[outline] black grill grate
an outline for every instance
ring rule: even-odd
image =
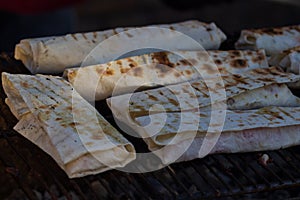
[[[93,176],[70,180],[51,158],[45,153],[34,145],[12,130],[12,126],[17,122],[4,103],[5,96],[1,87],[0,96],[0,103],[1,107],[0,124],[0,182],[2,186],[0,190],[0,199],[7,198],[17,198],[40,199],[44,198],[57,199],[61,197],[68,199],[107,199],[184,199],[215,198],[219,197],[225,199],[242,197],[241,195],[251,194],[252,196],[259,195],[266,195],[258,192],[276,190],[284,188],[297,188],[300,184],[300,147],[295,147],[283,150],[255,153],[210,155],[203,159],[197,159],[193,161],[175,164],[155,172],[140,174],[131,174],[113,170]],[[22,65],[12,59],[6,54],[1,54],[0,59],[0,71],[7,71],[13,73],[28,73]],[[257,160],[262,153],[268,154],[272,161],[265,166],[261,165]],[[292,194],[300,195],[295,190]]]
[[[299,186],[300,182],[300,174],[299,170],[300,164],[300,147],[295,147],[284,150],[264,152],[270,156],[272,162],[265,166],[258,163],[257,158],[258,153],[250,153],[227,155],[212,155],[205,158],[183,163],[174,164],[168,167],[155,172],[140,174],[130,174],[114,170],[93,176],[69,180],[50,157],[22,137],[17,136],[6,138],[1,138],[1,147],[6,149],[0,153],[0,161],[1,177],[4,177],[14,184],[8,186],[10,190],[21,189],[26,197],[30,199],[37,199],[39,195],[46,194],[53,199],[56,199],[63,196],[70,200],[73,194],[83,199],[95,199],[110,198],[121,199],[125,198],[136,199],[171,199],[176,198],[180,199],[225,197],[278,189]]]

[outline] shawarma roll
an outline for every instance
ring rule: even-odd
[[[241,75],[232,74],[222,77],[226,98],[224,99],[218,98],[218,93],[223,88],[208,88],[204,80],[198,79],[165,87],[158,88],[134,93],[111,97],[107,99],[107,103],[113,110],[115,116],[121,121],[129,121],[133,117],[145,115],[148,115],[151,109],[151,113],[166,112],[175,112],[199,109],[204,110],[210,109],[210,105],[222,101],[226,101],[227,105],[227,109],[236,110],[242,110],[258,108],[272,105],[273,106],[288,106],[290,107],[300,105],[300,100],[292,94],[285,84],[295,82],[300,80],[300,76],[289,73],[284,73],[277,66],[264,69],[253,69]],[[216,98],[211,100],[210,96],[214,93]],[[215,83],[215,79],[211,80]]]
[[[213,124],[210,124],[211,117],[209,112],[205,112],[159,113],[148,116],[139,117],[135,119],[138,125],[145,128],[142,129],[144,135],[150,136],[144,140],[148,145],[149,149],[155,153],[160,158],[164,164],[169,164],[175,162],[186,161],[204,157],[207,150],[202,148],[209,148],[209,154],[218,153],[228,153],[251,152],[269,150],[275,150],[294,146],[300,144],[300,116],[299,118],[300,107],[264,107],[264,108],[248,110],[227,110],[223,128],[220,134],[213,132],[207,132],[209,126],[218,126],[219,121],[214,121]],[[149,122],[149,117],[152,119],[151,124],[155,124],[155,126],[147,126]],[[156,126],[160,128],[158,132]]]
[[[116,59],[123,54],[135,50],[143,48],[165,48],[169,50],[189,50],[210,49],[218,49],[221,43],[226,39],[226,35],[213,23],[205,23],[193,20],[171,24],[155,25],[143,27],[137,29],[133,27],[129,28],[118,28],[104,31],[84,33],[69,34],[62,36],[27,39],[22,40],[16,45],[15,52],[15,58],[22,61],[32,74],[41,73],[59,73],[63,72],[65,68],[74,67],[78,67],[95,47],[101,43],[102,47],[92,54],[92,59],[88,61],[88,65],[106,63]],[[182,35],[183,34],[190,38],[194,41],[187,41]],[[112,39],[108,39],[112,36],[116,36]],[[159,30],[155,28],[160,28]]]
[[[135,159],[135,150],[132,144],[128,141],[111,125],[86,101],[72,88],[70,84],[61,77],[37,75],[38,76],[24,75],[15,75],[2,72],[2,82],[4,90],[7,95],[6,102],[15,116],[19,121],[14,129],[26,138],[35,144],[51,156],[66,173],[71,178],[80,177],[101,172],[118,167],[123,167],[130,162]]]
[[[126,58],[104,64],[88,66],[87,67],[66,69],[64,75],[73,86],[84,98],[89,99],[102,100],[112,95],[117,95],[130,92],[141,87],[152,87],[177,83],[201,77],[214,76],[220,74],[224,75],[228,73],[234,73],[239,74],[251,69],[260,68],[268,68],[268,63],[264,50],[252,51],[243,51],[235,50],[227,51],[213,50],[211,51],[188,51],[166,52],[159,52]]]
[[[299,117],[297,113],[300,108],[300,99],[292,94],[284,83],[299,81],[300,76],[289,73],[285,73],[274,67],[263,69],[255,69],[239,76],[235,74],[223,77],[226,94],[227,107],[224,108],[226,113],[225,118],[225,124],[220,136],[213,132],[209,132],[205,145],[213,145],[208,151],[212,153],[226,153],[269,150],[300,144],[300,138],[299,134],[290,131],[300,131],[300,126]],[[203,80],[193,80],[188,83],[184,83],[137,93],[117,96],[107,99],[107,103],[111,109],[114,116],[133,130],[144,139],[147,144],[149,149],[155,153],[162,161],[165,164],[198,158],[200,158],[205,155],[198,153],[208,130],[209,124],[216,125],[222,121],[211,121],[211,112],[216,112],[218,116],[219,110],[212,111],[211,105],[218,103],[224,99],[218,99],[214,100],[210,98],[210,92],[219,93],[213,90],[209,91]],[[288,131],[286,136],[283,131]]]
[[[240,37],[235,45],[237,49],[249,49],[254,50],[261,49],[265,49],[266,53],[269,57],[271,55],[277,54],[283,51],[300,45],[300,25],[296,25],[292,26],[289,26],[273,28],[250,29],[246,30],[242,30]]]

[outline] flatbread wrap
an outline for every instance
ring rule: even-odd
[[[274,150],[288,147],[300,144],[300,138],[299,134],[300,128],[299,107],[264,107],[264,108],[248,110],[227,110],[226,113],[225,123],[216,143],[213,142],[214,132],[207,132],[209,126],[210,118],[209,112],[167,113],[167,122],[164,121],[165,117],[164,114],[160,113],[145,117],[146,116],[135,118],[139,125],[147,127],[143,131],[144,135],[155,136],[144,139],[150,149],[161,159],[164,164],[168,164],[175,162],[185,161],[204,157],[201,153],[201,145],[212,145],[212,149],[210,153],[227,153],[250,152],[268,150]],[[159,127],[164,127],[159,131],[154,133],[155,127],[146,126],[149,122],[149,117],[151,117],[152,123]],[[193,121],[197,122],[199,120],[199,124],[192,124]],[[203,142],[206,137],[206,143]],[[192,134],[196,131],[196,135]]]
[[[38,146],[52,157],[67,174],[71,178],[80,177],[101,172],[118,167],[122,167],[131,161],[135,159],[135,151],[133,145],[129,142],[112,126],[86,101],[72,88],[70,84],[61,77],[37,75],[38,76],[24,75],[15,75],[3,72],[2,75],[2,82],[4,90],[7,95],[6,103],[19,121],[14,129],[26,138]]]
[[[283,51],[300,45],[300,25],[295,25],[293,26],[289,26],[272,28],[250,29],[246,30],[242,30],[239,38],[235,45],[237,49],[250,49],[254,50],[261,49],[265,49],[267,55],[270,56],[279,53]]]
[[[226,94],[226,99],[210,99],[211,93],[219,94],[217,88],[208,88],[204,80],[200,79],[191,80],[191,81],[154,89],[112,97],[107,99],[107,103],[113,110],[113,114],[122,121],[130,121],[131,117],[134,116],[148,115],[150,110],[152,113],[163,112],[177,112],[197,109],[201,108],[201,110],[209,108],[212,103],[217,103],[220,101],[226,101],[228,109],[251,109],[263,107],[270,105],[272,103],[273,106],[297,106],[300,100],[292,94],[285,84],[295,82],[299,80],[300,76],[295,74],[282,72],[280,68],[274,67],[270,67],[270,68],[250,70],[240,75],[232,74],[224,76],[222,78],[223,83]]]
[[[138,29],[134,28],[118,28],[104,31],[84,33],[69,34],[62,36],[27,39],[23,39],[15,48],[15,58],[22,61],[32,74],[41,73],[62,73],[65,68],[74,67],[79,67],[92,50],[98,45],[107,39],[105,46],[97,52],[93,53],[93,59],[89,60],[89,65],[109,62],[118,58],[124,49],[137,50],[143,48],[150,48],[162,47],[172,50],[199,50],[199,44],[201,49],[218,49],[221,43],[226,39],[226,35],[213,23],[205,23],[193,20],[183,22],[171,24],[155,25],[144,27]],[[198,45],[193,45],[189,42],[182,40],[182,34],[192,38]],[[117,36],[112,40],[107,40],[112,36]],[[158,30],[154,28],[162,28]]]
[[[300,105],[300,99],[292,94],[284,83],[294,82],[299,80],[300,76],[289,73],[285,73],[276,67],[263,69],[255,69],[243,74],[238,77],[234,74],[229,77],[223,77],[226,93],[227,108],[224,127],[221,134],[212,150],[211,153],[226,153],[269,150],[295,145],[300,143],[300,138],[297,133],[289,131],[298,131],[300,123],[297,115]],[[155,153],[162,161],[165,164],[198,158],[201,158],[199,151],[211,119],[211,104],[217,104],[219,100],[214,100],[210,99],[208,90],[204,85],[200,79],[196,85],[192,80],[189,83],[190,91],[186,83],[169,86],[168,88],[160,88],[132,94],[117,96],[107,99],[107,102],[113,113],[116,119],[125,124],[142,137],[147,144],[149,149]],[[287,137],[282,131],[288,131]],[[212,138],[215,132],[210,133]],[[218,123],[216,120],[211,123]],[[294,114],[289,115],[290,111]]]
[[[104,99],[112,95],[117,95],[130,92],[141,87],[152,87],[177,83],[197,78],[221,74],[234,73],[238,74],[256,68],[268,68],[268,63],[264,50],[252,51],[237,51],[239,50],[223,51],[213,50],[208,52],[200,51],[190,51],[166,52],[158,52],[122,59],[104,64],[88,66],[87,67],[66,69],[64,75],[77,91],[85,98],[99,100]]]

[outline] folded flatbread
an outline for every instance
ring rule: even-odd
[[[242,30],[240,37],[235,45],[237,49],[250,49],[254,50],[261,49],[265,49],[267,55],[272,55],[277,54],[283,51],[300,45],[300,25],[296,25],[294,26],[290,26],[274,28],[251,29],[247,30]]]
[[[19,133],[42,149],[55,159],[58,164],[67,174],[71,178],[80,177],[105,171],[113,168],[126,166],[126,164],[135,159],[135,151],[133,145],[129,142],[113,127],[87,102],[75,91],[67,81],[60,77],[39,75],[35,76],[25,75],[14,75],[6,73],[2,73],[2,81],[4,90],[7,96],[6,102],[19,121],[14,128]]]
[[[193,20],[179,23],[159,25],[143,27],[138,29],[134,28],[119,28],[97,32],[70,34],[64,36],[29,39],[25,39],[15,46],[15,58],[22,61],[27,68],[33,73],[59,73],[63,72],[65,68],[72,67],[79,67],[83,61],[94,48],[101,43],[101,47],[97,52],[93,52],[93,59],[89,60],[89,65],[109,62],[116,59],[127,50],[133,51],[143,48],[165,48],[169,50],[189,50],[210,49],[218,49],[220,45],[226,38],[225,34],[213,23],[208,24]],[[194,45],[193,43],[183,39],[182,34],[192,38],[198,45]],[[116,36],[112,39],[109,37]],[[106,44],[102,42],[106,40]],[[201,45],[199,49],[199,44]]]
[[[117,96],[107,99],[108,104],[116,118],[138,133],[148,145],[149,149],[161,158],[163,163],[166,164],[177,161],[189,160],[201,157],[199,151],[211,119],[211,110],[210,106],[218,101],[210,99],[208,90],[204,85],[203,80],[198,80],[198,83],[192,81],[185,83],[170,86],[167,88],[160,88],[132,94]],[[278,148],[298,144],[300,139],[295,132],[285,137],[281,131],[294,129],[287,128],[284,126],[291,126],[300,124],[300,121],[293,121],[289,114],[293,109],[297,110],[300,106],[300,99],[294,96],[284,83],[294,82],[299,80],[300,76],[288,73],[284,73],[276,68],[272,67],[268,69],[255,69],[239,76],[233,75],[223,78],[226,92],[227,107],[228,111],[225,120],[225,126],[216,145],[211,153],[218,152],[226,153],[277,149]],[[273,146],[272,131],[274,127],[274,137],[277,142]],[[210,133],[213,137],[214,132]],[[216,125],[218,122],[213,121]],[[279,128],[278,132],[275,127]],[[289,120],[287,124],[285,120]]]
[[[264,50],[254,51],[240,51],[236,50],[228,51],[216,51],[188,51],[166,52],[159,52],[117,60],[105,64],[95,65],[79,68],[71,68],[65,70],[64,75],[73,86],[84,98],[100,100],[110,96],[131,92],[140,87],[152,87],[161,85],[165,85],[177,83],[201,77],[211,76],[220,74],[234,73],[239,74],[248,70],[256,68],[268,68],[268,63]]]

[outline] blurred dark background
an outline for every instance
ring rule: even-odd
[[[265,0],[91,0],[86,2],[77,8],[78,16],[78,25],[77,30],[80,31],[109,28],[119,26],[142,25],[158,23],[166,23],[180,21],[188,19],[199,19],[200,21],[215,22],[219,26],[227,33],[233,33],[239,31],[244,28],[254,28],[268,26],[279,26],[293,24],[300,24],[300,0],[281,0],[277,1]]]
[[[214,22],[225,31],[226,34],[231,35],[238,34],[241,29],[288,25],[295,24],[300,24],[300,0],[213,0],[85,0],[64,6],[45,12],[18,14],[20,13],[0,12],[1,17],[0,24],[1,29],[0,34],[1,39],[0,50],[5,51],[13,51],[15,44],[22,38],[65,34],[72,32],[82,32],[96,30],[101,30],[123,26],[138,26],[151,24],[168,23],[176,22],[191,19],[196,19],[206,22]]]

